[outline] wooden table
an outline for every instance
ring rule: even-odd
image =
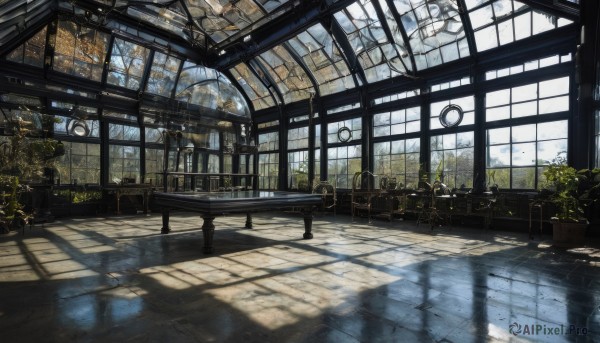
[[[154,187],[149,184],[129,184],[125,185],[112,185],[103,187],[103,191],[109,194],[114,194],[116,203],[116,214],[121,214],[120,209],[120,200],[121,196],[128,195],[135,195],[133,196],[141,195],[143,200],[143,213],[146,214],[148,213],[149,201],[150,195]]]

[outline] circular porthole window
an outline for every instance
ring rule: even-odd
[[[447,128],[451,127],[455,127],[459,125],[463,118],[463,111],[460,106],[451,104],[443,108],[440,114],[439,119],[442,126]]]
[[[74,119],[72,119],[68,121],[67,126],[67,133],[74,136],[83,137],[87,136],[90,134],[90,130],[87,124],[84,120]]]
[[[338,138],[340,142],[348,142],[352,137],[352,133],[349,128],[344,126],[345,127],[341,127],[338,131]]]

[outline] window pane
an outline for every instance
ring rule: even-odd
[[[138,147],[117,145],[109,145],[109,182],[114,183],[121,183],[125,177],[126,178],[135,179],[138,183],[140,180],[140,148]]]
[[[537,99],[537,84],[533,83],[535,84],[533,84],[517,87],[512,88],[512,102],[520,102],[535,99]]]
[[[150,73],[146,87],[146,91],[148,92],[166,97],[170,97],[175,85],[175,81],[178,73],[181,62],[182,61],[178,59],[159,52],[155,52],[153,61]]]
[[[134,90],[139,90],[141,83],[144,70],[149,54],[150,50],[139,45],[116,38],[114,41],[107,80],[109,84],[123,87]]]
[[[522,143],[518,144],[512,144],[512,164],[515,166],[526,166],[535,165],[536,159],[536,143]]]
[[[530,168],[516,168],[512,169],[512,189],[535,189],[535,179],[536,179],[535,175],[536,169],[532,167]]]

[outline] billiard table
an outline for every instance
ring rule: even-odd
[[[252,220],[251,213],[255,212],[282,209],[298,208],[303,212],[305,230],[303,239],[312,239],[312,212],[314,207],[322,203],[322,195],[277,191],[252,191],[220,192],[153,192],[153,204],[162,209],[162,224],[161,233],[166,234],[170,232],[169,222],[170,210],[185,210],[199,213],[203,219],[202,229],[204,240],[203,252],[208,254],[213,252],[213,237],[215,228],[213,221],[216,216],[222,215],[244,213],[246,214],[246,228],[252,228]]]

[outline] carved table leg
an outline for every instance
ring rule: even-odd
[[[248,211],[246,219],[245,228],[250,229],[254,228],[253,227],[252,218],[251,212],[250,214]]]
[[[169,210],[163,208],[162,213],[162,223],[161,234],[167,234],[170,232],[169,221]]]
[[[203,220],[202,233],[203,231],[204,243],[203,252],[206,254],[211,254],[213,251],[213,240],[215,225],[214,227],[213,221],[215,217],[211,216],[202,216]]]
[[[305,233],[303,234],[303,238],[306,239],[312,239],[313,237],[312,232],[311,234],[312,228],[312,223],[313,217],[312,212],[312,208],[308,208],[303,210],[304,218],[305,229]]]

